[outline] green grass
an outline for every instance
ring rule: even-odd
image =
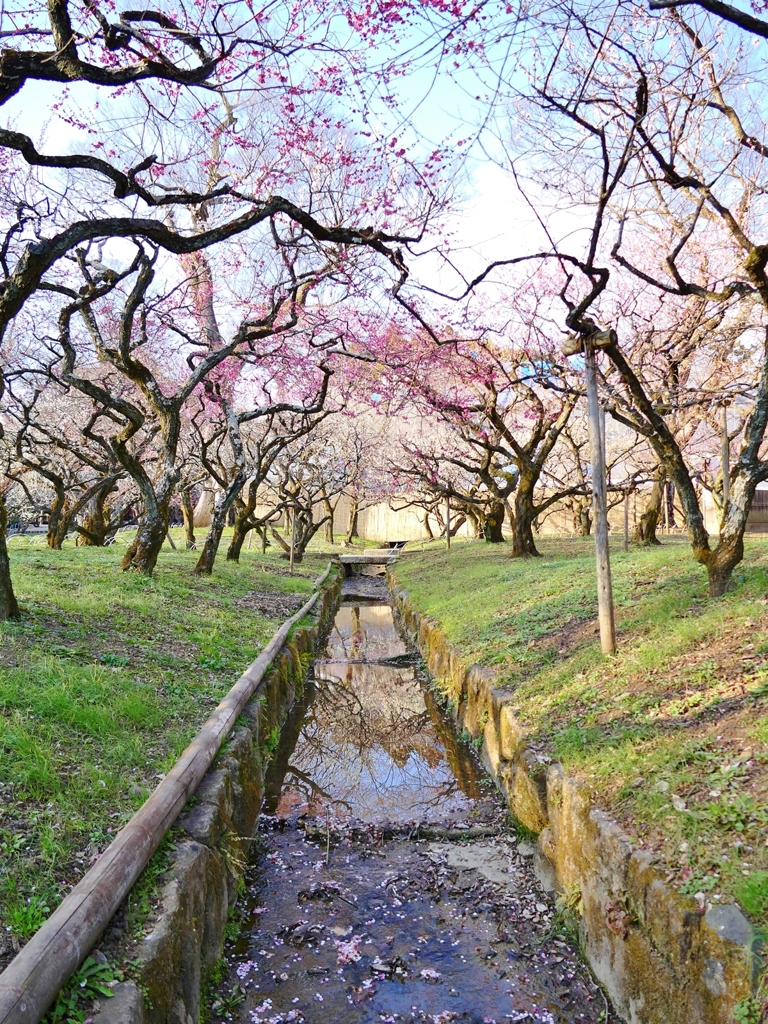
[[[666,858],[673,883],[686,893],[704,892],[712,900],[740,899],[745,909],[764,926],[768,926],[768,901],[748,897],[745,884],[768,870],[768,613],[768,538],[752,537],[726,597],[715,601],[706,597],[706,575],[682,539],[666,539],[662,548],[611,552],[619,650],[615,659],[602,657],[597,629],[594,549],[591,540],[541,540],[541,559],[511,560],[504,547],[472,543],[455,545],[449,554],[438,546],[403,559],[395,571],[417,608],[437,620],[466,661],[493,666],[503,687],[509,688],[517,714],[552,755],[591,783],[597,801],[620,819],[631,835]]]
[[[196,578],[191,571],[197,554],[165,547],[153,579],[117,569],[130,534],[122,534],[120,543],[106,549],[76,548],[68,542],[62,551],[49,551],[37,537],[12,539],[10,549],[15,589],[25,614],[21,620],[0,625],[0,965],[9,958],[8,938],[26,939],[34,932],[166,773],[205,719],[290,612],[281,595],[307,596],[325,563],[309,557],[292,577],[273,549],[266,557],[245,551],[240,566],[224,562],[223,551],[212,578]],[[262,614],[254,608],[266,603],[272,614]]]

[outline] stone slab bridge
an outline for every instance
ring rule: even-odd
[[[342,554],[337,557],[343,567],[345,577],[350,577],[362,567],[373,566],[388,566],[395,563],[405,542],[390,542],[386,548],[370,549],[362,553],[348,554]]]

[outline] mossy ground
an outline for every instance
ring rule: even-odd
[[[212,578],[198,578],[191,573],[197,554],[182,550],[179,531],[173,531],[180,550],[165,547],[153,578],[119,572],[119,562],[131,533],[120,534],[118,543],[105,549],[77,548],[69,541],[62,551],[50,551],[40,537],[11,539],[10,550],[15,590],[25,615],[19,620],[0,625],[0,969],[45,919],[151,791],[233,683],[283,621],[303,603],[326,562],[308,557],[292,576],[273,548],[266,556],[245,550],[239,565],[218,561]]]
[[[455,544],[449,554],[437,544],[403,559],[395,571],[418,610],[436,619],[465,660],[495,667],[500,684],[513,690],[515,711],[556,759],[591,782],[597,802],[612,813],[638,841],[664,857],[671,883],[690,895],[703,892],[710,901],[738,900],[755,921],[768,928],[768,538],[748,537],[745,557],[726,596],[715,601],[706,596],[706,575],[683,539],[672,537],[659,548],[612,552],[618,643],[616,658],[602,657],[597,629],[594,548],[591,540],[541,540],[542,558],[510,560],[507,545]]]

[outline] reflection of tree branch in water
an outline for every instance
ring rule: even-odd
[[[437,703],[433,695],[428,689],[424,689],[424,698],[427,710],[438,737],[444,747],[448,764],[462,792],[471,799],[478,799],[482,796],[479,784],[480,774],[479,769],[470,752],[458,741],[451,723],[447,719],[443,710]]]
[[[295,779],[297,783],[303,782],[309,789],[309,793],[305,793],[308,799],[320,797],[326,803],[332,805],[339,804],[343,806],[351,812],[352,808],[351,804],[345,800],[333,797],[330,793],[325,790],[311,777],[293,765],[289,765],[286,775],[290,775]],[[296,787],[302,793],[301,787],[297,785]]]
[[[379,747],[401,765],[405,764],[412,752],[416,752],[428,762],[442,760],[430,737],[424,736],[425,730],[432,720],[426,708],[415,710],[402,705],[395,705],[388,708],[366,706],[355,691],[339,682],[338,686],[325,679],[327,685],[319,690],[306,726],[315,726],[316,731],[305,727],[305,740],[322,754],[326,738],[330,737],[332,746],[353,746],[358,757],[364,760],[371,748]],[[413,741],[421,738],[427,742],[421,744],[422,749]],[[430,748],[435,749],[432,758],[427,755]]]
[[[280,730],[280,740],[267,767],[264,779],[264,812],[272,815],[278,807],[284,782],[290,759],[296,747],[304,725],[307,709],[311,706],[316,690],[314,682],[310,675],[306,682],[303,696],[291,708]]]
[[[466,809],[462,794],[474,800],[481,796],[477,767],[468,752],[461,746],[445,716],[418,681],[413,666],[363,660],[374,653],[385,656],[402,648],[402,641],[395,635],[390,642],[382,613],[370,614],[371,630],[357,603],[347,605],[344,616],[336,620],[326,659],[316,663],[316,683],[313,702],[294,709],[285,724],[274,765],[269,770],[271,786],[267,798],[277,806],[287,780],[297,799],[329,806],[336,804],[349,813],[369,812],[392,819]],[[394,655],[398,660],[409,655]]]
[[[351,634],[349,638],[350,645],[348,650],[345,638],[336,620],[334,622],[333,632],[338,638],[345,660],[349,659],[354,660],[356,659],[361,660],[361,655],[365,646],[365,632],[361,625],[360,606],[353,606],[351,609],[352,625]]]

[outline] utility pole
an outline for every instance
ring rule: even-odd
[[[449,552],[451,545],[450,524],[450,494],[446,492],[446,548]]]
[[[630,488],[628,486],[624,488],[624,534],[623,541],[624,551],[628,553],[629,547],[629,500],[631,492]]]
[[[599,624],[602,650],[605,655],[614,655],[616,648],[614,612],[609,552],[606,495],[605,455],[601,425],[601,412],[598,400],[595,350],[591,340],[588,336],[584,341],[589,433],[592,470],[593,510],[596,556]]]
[[[291,533],[290,556],[290,574],[293,575],[294,571],[294,560],[296,524],[296,509],[294,505],[291,511],[291,518],[292,524]]]
[[[721,459],[722,481],[722,505],[723,517],[725,516],[726,506],[730,496],[730,451],[728,433],[727,410],[727,403],[723,402],[721,409]]]
[[[665,479],[663,487],[665,518],[665,529],[666,535],[669,535],[671,530],[670,508],[669,495],[669,482]]]

